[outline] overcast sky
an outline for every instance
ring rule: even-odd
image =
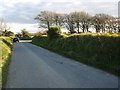
[[[83,11],[83,10],[91,14],[91,15],[95,15],[97,13],[104,13],[109,14],[114,16],[118,16],[118,1],[120,0],[0,0],[0,17],[4,18],[7,23],[8,23],[11,28],[12,31],[16,32],[20,32],[21,29],[26,28],[31,32],[35,32],[38,31],[38,26],[34,18],[40,11],[47,10],[54,11],[62,13],[68,13],[74,11]]]

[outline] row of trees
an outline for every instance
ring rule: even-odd
[[[102,14],[97,14],[93,16],[92,16],[88,13],[84,11],[76,12],[72,12],[68,14],[63,14],[50,11],[41,11],[35,18],[39,23],[40,27],[48,28],[48,31],[50,26],[59,26],[63,28],[67,28],[71,33],[78,32],[76,33],[80,33],[82,29],[82,32],[90,32],[89,30],[90,28],[95,29],[96,32],[120,32],[120,24],[119,26],[120,19],[116,17],[113,17],[113,16],[101,13]]]
[[[25,28],[23,29],[22,29],[20,33],[17,33],[17,36],[20,37],[29,37],[30,35],[30,34]]]
[[[3,18],[0,18],[0,36],[13,36],[15,34],[11,31],[9,31],[10,27],[6,24]]]

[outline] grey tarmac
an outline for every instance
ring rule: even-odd
[[[12,57],[9,70],[8,79],[7,83],[5,88],[118,88],[118,77],[101,70],[91,67],[73,60],[59,55],[47,50],[24,41],[18,43],[14,43]]]

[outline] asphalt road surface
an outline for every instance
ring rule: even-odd
[[[42,48],[31,44],[26,42],[20,42],[18,43],[14,43],[13,49],[12,58],[9,71],[8,80],[5,88],[117,88],[118,86],[118,77],[115,76],[108,73],[94,68],[78,62],[64,57],[54,53]]]

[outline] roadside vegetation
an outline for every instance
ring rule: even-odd
[[[88,13],[83,11],[79,12],[72,12],[68,14],[62,14],[54,12],[48,11],[41,11],[35,18],[39,23],[40,27],[43,27],[48,29],[48,31],[44,34],[43,32],[42,34],[38,33],[36,35],[32,40],[33,45],[34,44],[50,50],[57,53],[67,57],[92,66],[95,67],[96,67],[109,72],[118,76],[120,76],[120,59],[119,53],[120,49],[119,47],[120,45],[120,28],[119,23],[120,19],[116,17],[102,13],[97,14],[93,16],[92,16]],[[69,32],[63,34],[60,30],[62,29],[60,28],[66,28]],[[47,32],[47,36],[46,34]]]
[[[118,72],[120,69],[119,64],[120,66],[120,58],[119,54],[120,48],[119,49],[120,43],[120,34],[111,34],[107,33],[101,34],[89,34],[91,33],[86,34],[82,33],[84,34],[73,34],[68,36],[64,36],[63,38],[52,39],[52,40],[50,39],[46,36],[37,36],[33,38],[32,43],[34,44],[50,50],[57,53],[62,55],[76,60],[83,63],[99,68],[107,71],[114,74],[118,75],[119,74],[120,76],[120,72]]]
[[[1,71],[2,69],[2,75],[1,73],[2,77],[1,83],[2,81],[2,87],[4,87],[7,80],[8,69],[9,67],[10,60],[12,48],[12,39],[9,37],[2,37],[4,36],[0,37],[1,40],[0,43],[1,50],[0,55],[1,58],[0,63],[1,61],[0,66]]]
[[[12,49],[12,44],[13,46],[12,40],[14,33],[9,30],[10,28],[4,20],[3,18],[0,18],[0,88],[1,90],[3,86],[4,87],[7,80],[7,76],[9,67],[10,60]]]
[[[22,40],[31,40],[32,39],[34,35],[30,33],[25,29],[23,29],[22,28],[21,33],[17,33],[16,35]]]

